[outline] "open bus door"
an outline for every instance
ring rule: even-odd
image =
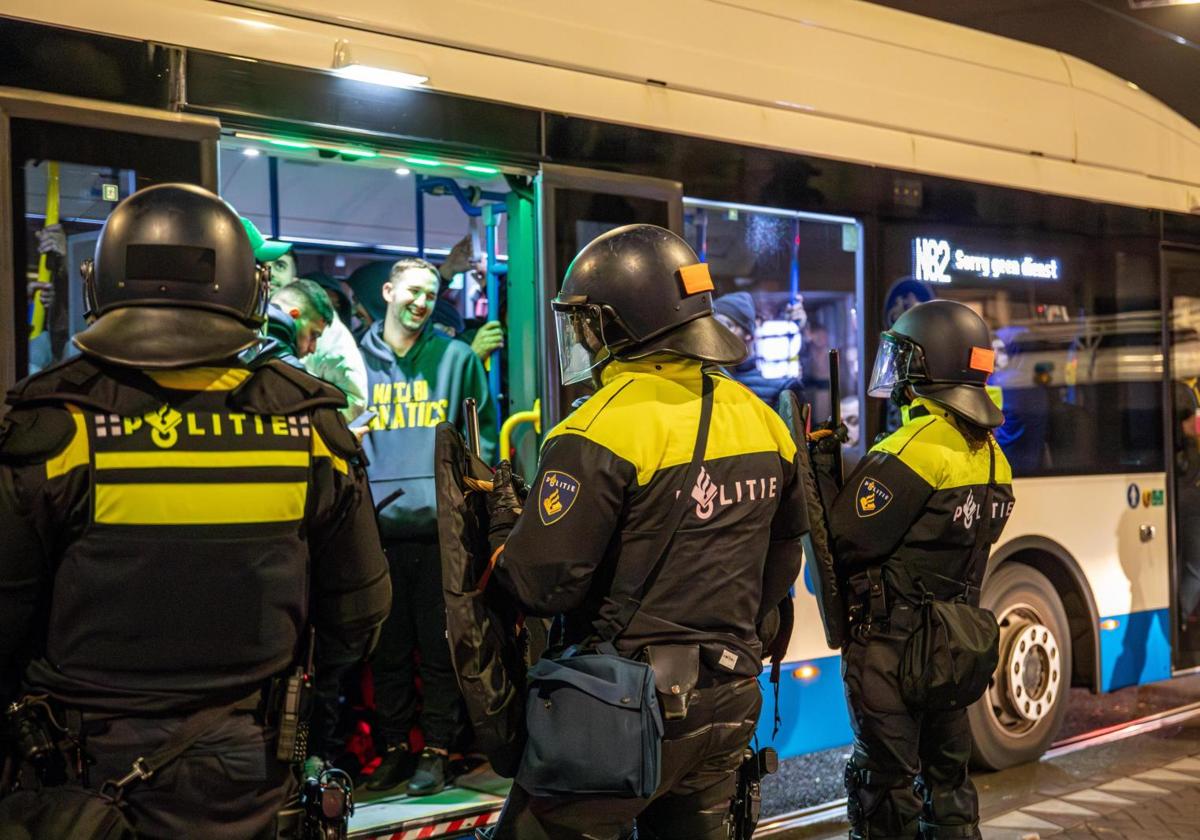
[[[541,225],[541,261],[539,275],[538,343],[542,349],[541,379],[543,429],[549,429],[570,412],[572,402],[593,390],[587,382],[564,388],[559,378],[559,365],[550,302],[558,292],[568,266],[579,250],[600,234],[627,224],[651,223],[683,235],[683,205],[682,185],[675,181],[546,164],[537,178]]]
[[[1170,520],[1173,526],[1172,577],[1172,603],[1174,650],[1172,666],[1176,672],[1200,668],[1200,251],[1172,249],[1163,251],[1163,275],[1167,308],[1167,331],[1170,350],[1167,389],[1168,444],[1171,448]]]
[[[216,191],[218,120],[24,90],[0,88],[0,300],[0,388],[6,391],[16,381],[75,352],[69,338],[85,326],[80,262],[91,255],[100,228],[118,202],[140,188],[164,182],[189,182]]]

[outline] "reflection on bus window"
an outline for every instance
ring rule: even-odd
[[[686,199],[685,236],[708,265],[715,284],[714,307],[717,318],[747,343],[748,359],[728,372],[769,404],[776,405],[782,391],[789,390],[812,407],[814,422],[831,417],[829,349],[840,349],[842,418],[853,420],[853,438],[846,452],[853,462],[863,451],[858,431],[861,378],[856,293],[859,278],[858,231],[856,222],[768,208],[732,207],[713,202]]]
[[[56,161],[29,161],[24,165],[25,197],[24,217],[28,340],[28,373],[35,373],[78,352],[70,338],[86,326],[82,279],[79,268],[84,259],[92,258],[100,229],[111,210],[136,188],[136,175],[132,170],[107,168]]]
[[[1006,422],[995,432],[1017,476],[1162,470],[1162,340],[1154,243],[1075,235],[1012,237],[967,229],[936,229],[906,225],[891,227],[886,236],[885,263],[891,276],[899,276],[885,300],[884,324],[894,320],[907,307],[935,297],[955,300],[974,308],[992,327],[997,360],[989,384],[998,392]]]

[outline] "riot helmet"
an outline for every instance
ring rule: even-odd
[[[72,339],[84,353],[120,365],[152,369],[183,367],[230,358],[258,341],[267,299],[267,274],[256,263],[249,239],[236,212],[218,196],[190,184],[162,184],[138,191],[119,204],[105,223],[96,245],[94,261],[83,266],[85,295],[94,323]]]
[[[634,360],[662,352],[723,365],[737,364],[746,357],[746,345],[713,317],[712,298],[713,284],[707,267],[682,238],[663,228],[645,223],[617,228],[599,236],[583,248],[568,267],[560,293],[551,304],[556,317],[559,361],[564,386],[586,379],[613,358]]]
[[[897,403],[906,404],[908,388],[918,396],[923,397],[982,427],[995,428],[1003,423],[1004,417],[986,391],[987,380],[995,365],[990,329],[980,316],[963,304],[947,300],[932,300],[913,307],[900,316],[890,330],[883,331],[868,391],[871,396],[893,398]]]

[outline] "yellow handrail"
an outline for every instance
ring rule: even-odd
[[[45,228],[59,223],[60,205],[60,182],[58,162],[50,161],[47,164],[47,190]],[[40,289],[35,292],[31,314],[30,332],[29,337],[34,338],[46,328],[46,310],[42,300],[42,293]],[[37,277],[39,283],[49,283],[53,281],[47,262],[47,254],[43,253],[39,258]]]
[[[515,427],[523,423],[532,422],[536,433],[541,434],[540,399],[534,401],[533,409],[512,414],[503,423],[500,431],[498,452],[500,460],[509,458],[510,452],[511,436]]]

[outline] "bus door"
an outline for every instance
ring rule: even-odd
[[[1175,637],[1173,666],[1177,671],[1200,667],[1200,252],[1169,250],[1163,252],[1164,287],[1167,298],[1170,351],[1168,407],[1169,441],[1173,451],[1171,507],[1173,527],[1172,580]]]
[[[656,224],[683,236],[682,186],[680,182],[546,164],[538,177],[541,254],[537,335],[542,354],[540,362],[543,429],[549,429],[570,411],[572,402],[593,390],[585,382],[564,388],[560,380],[551,301],[558,292],[567,267],[580,249],[597,236],[620,226],[637,223]]]
[[[86,327],[80,263],[91,256],[101,227],[118,202],[140,188],[163,182],[191,182],[215,191],[217,184],[216,146],[220,123],[213,119],[16,89],[0,89],[0,301],[0,388],[7,390],[15,381],[76,353],[70,337]]]

